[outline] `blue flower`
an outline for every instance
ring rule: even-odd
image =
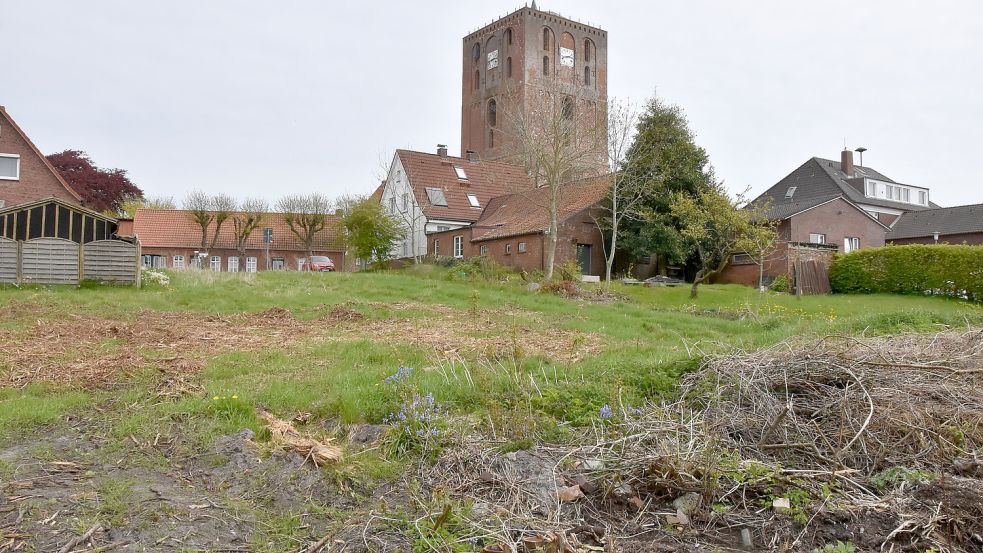
[[[600,418],[604,419],[608,419],[613,416],[613,412],[611,408],[607,403],[600,408],[599,413]]]

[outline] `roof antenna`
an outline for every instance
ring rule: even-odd
[[[855,151],[859,153],[859,164],[862,168],[863,164],[863,153],[868,150],[867,149],[867,148],[861,146],[855,149]]]

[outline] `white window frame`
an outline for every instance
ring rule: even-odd
[[[455,164],[454,169],[455,170],[457,177],[461,180],[468,180],[467,174],[463,168],[464,167],[456,166]]]
[[[402,211],[405,212],[408,210],[409,204],[409,195],[407,192],[403,192],[402,197]]]
[[[479,255],[482,256],[487,256],[488,252],[488,246],[486,245],[481,245],[479,249]]]
[[[439,257],[439,253],[440,243],[439,239],[435,239],[434,241],[433,254],[435,257]]]
[[[184,269],[185,265],[184,264],[184,255],[173,255],[172,258],[172,268],[177,269]]]
[[[919,190],[918,192],[919,204],[927,206],[928,204],[928,192],[924,190]]]
[[[391,196],[390,197],[390,212],[395,215],[397,212],[396,202],[397,202],[395,195]]]
[[[0,176],[0,180],[16,181],[20,180],[20,154],[14,154],[0,153],[0,157],[16,159],[15,170],[15,177]]]
[[[227,259],[227,272],[234,273],[239,272],[239,256],[229,256]]]
[[[458,235],[453,237],[453,256],[456,258],[463,258],[463,235]]]
[[[850,253],[856,251],[860,249],[860,241],[859,237],[845,237],[844,242],[844,253]]]
[[[471,206],[472,207],[476,208],[480,208],[481,206],[479,201],[476,195],[468,192],[467,197]]]
[[[527,249],[526,242],[519,242],[518,245],[517,249],[518,253],[526,253]]]
[[[809,238],[810,243],[819,244],[826,244],[826,235],[823,233],[810,233]]]
[[[211,256],[210,258],[209,269],[214,272],[222,272],[222,260],[221,256]]]
[[[245,269],[247,273],[257,273],[257,257],[246,257]]]
[[[507,243],[505,246],[505,254],[507,255],[511,255],[512,251],[512,245],[511,243]]]

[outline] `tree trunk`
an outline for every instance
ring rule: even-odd
[[[544,279],[548,281],[552,280],[554,269],[557,241],[558,242],[557,232],[558,222],[558,206],[557,189],[553,185],[551,192],[549,215],[550,215],[549,234],[547,242],[546,263],[544,270]]]
[[[763,285],[764,269],[764,259],[762,255],[759,265],[759,284],[758,288],[761,293]]]
[[[610,249],[606,262],[605,276],[606,284],[606,288],[610,288],[610,284],[612,271],[613,262],[615,257],[617,237],[618,225],[617,218],[612,218],[612,236]]]
[[[691,288],[690,295],[690,299],[696,299],[698,295],[698,288],[699,284],[703,281],[703,276],[704,270],[700,269],[695,276],[694,281]]]

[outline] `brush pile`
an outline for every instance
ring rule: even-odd
[[[495,452],[494,445],[473,437],[448,450],[428,477],[429,483],[469,499],[499,521],[496,532],[486,523],[474,522],[497,542],[518,551],[523,537],[553,533],[564,535],[570,552],[602,547],[605,551],[697,551],[716,547],[808,551],[841,541],[862,550],[955,552],[983,549],[983,330],[947,331],[934,336],[909,335],[881,338],[828,337],[813,343],[787,344],[751,353],[740,352],[712,359],[682,381],[678,401],[650,407],[639,413],[626,409],[599,423],[579,445],[540,446],[531,451],[505,455]]]

